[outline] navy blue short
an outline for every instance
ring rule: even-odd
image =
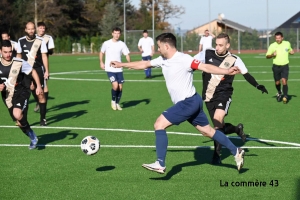
[[[197,93],[191,97],[187,98],[184,100],[178,102],[173,106],[169,108],[165,111],[162,113],[166,119],[170,122],[175,125],[178,125],[183,122],[187,120],[188,122],[194,126],[198,125],[203,127],[209,124],[209,122],[206,115],[203,110],[203,103],[202,99],[198,93]]]
[[[142,60],[145,61],[151,60],[151,56],[149,55],[150,56],[146,56],[142,57]]]
[[[119,82],[117,83],[122,84],[126,81],[124,81],[123,72],[107,72],[107,75],[111,83],[114,82]]]

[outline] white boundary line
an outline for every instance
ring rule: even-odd
[[[102,147],[107,148],[155,148],[155,146],[147,145],[101,145],[101,149]],[[300,149],[300,147],[270,147],[252,146],[243,146],[243,149]],[[169,149],[192,149],[201,148],[205,149],[207,148],[212,149],[215,147],[213,146],[168,146]],[[79,145],[53,145],[49,144],[43,145],[45,144],[40,144],[36,146],[43,147],[49,147],[68,148],[74,148],[74,147],[78,148],[81,146]],[[26,147],[29,145],[27,144],[0,144],[0,147]]]
[[[100,131],[111,131],[124,132],[145,133],[153,133],[153,130],[146,130],[124,129],[102,128],[95,128],[73,127],[49,127],[31,126],[35,129],[48,129],[79,130]],[[244,148],[261,148],[270,149],[274,148],[289,149],[296,149],[300,148],[300,144],[298,143],[287,142],[272,140],[261,139],[255,138],[247,138],[247,140],[252,141],[267,142],[271,143],[289,145],[294,146],[292,147],[250,147],[244,146]],[[138,148],[154,148],[154,146],[136,145],[100,145],[103,147],[114,147],[119,148],[117,147]],[[180,135],[197,136],[199,137],[203,136],[200,134],[192,133],[176,132],[168,131],[168,134]],[[64,147],[76,147],[80,145],[45,145],[43,146]],[[196,146],[169,146],[169,148],[199,148]],[[5,126],[1,125],[0,128],[19,128],[15,126]],[[15,145],[13,144],[0,144],[0,146]],[[237,139],[240,137],[236,137],[235,136],[231,137],[228,138],[231,138]],[[19,144],[15,144],[16,147]],[[29,145],[25,145],[23,146],[27,146]]]

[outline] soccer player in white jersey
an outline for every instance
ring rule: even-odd
[[[138,48],[142,54],[142,60],[147,61],[147,60],[151,60],[154,53],[154,43],[152,38],[150,37],[148,37],[148,32],[149,31],[145,30],[143,32],[143,37],[139,39],[138,46]],[[145,72],[146,78],[151,78],[151,68],[148,68],[144,70]]]
[[[209,32],[209,30],[205,30],[205,32],[203,36],[201,38],[199,44],[199,52],[204,51],[208,48],[211,48],[212,46],[212,41],[214,37],[215,39],[215,35]]]
[[[45,33],[46,29],[46,24],[43,22],[38,22],[37,25],[37,33],[36,35],[44,39],[48,52],[47,51],[48,62],[49,60],[49,55],[52,55],[55,47],[53,37]],[[46,100],[46,109],[47,107],[48,97],[49,93],[48,84],[47,84],[48,82],[49,76],[47,80],[46,78],[44,81],[44,93]],[[37,95],[33,92],[32,93],[34,97],[36,102],[37,102],[35,107],[34,110],[36,112],[38,112],[40,108],[39,107],[38,99]],[[49,67],[49,62],[48,64],[48,69]]]
[[[176,46],[176,37],[171,33],[164,33],[156,37],[159,53],[160,51],[161,56],[150,61],[141,61],[125,63],[116,62],[112,62],[113,67],[126,67],[136,69],[144,69],[148,67],[161,67],[164,77],[166,81],[166,85],[172,101],[174,105],[163,112],[157,119],[154,125],[156,138],[156,149],[157,159],[154,163],[141,165],[146,169],[163,174],[166,169],[165,162],[168,144],[168,140],[166,132],[166,128],[174,125],[178,125],[186,120],[195,127],[200,132],[205,136],[217,141],[229,149],[235,157],[236,164],[239,171],[242,167],[244,162],[244,150],[235,146],[223,133],[211,127],[207,118],[203,110],[203,104],[202,99],[196,90],[193,84],[193,70],[200,70],[215,74],[226,74],[233,75],[239,72],[237,67],[232,67],[228,69],[224,69],[208,64],[202,63],[189,55],[177,51]]]
[[[120,68],[119,69],[111,67],[111,61],[117,61],[121,62],[121,56],[122,54],[126,56],[126,60],[130,63],[130,58],[129,54],[130,52],[127,46],[124,42],[119,40],[121,33],[121,29],[117,27],[112,30],[112,39],[105,41],[102,46],[99,55],[100,63],[100,67],[106,71],[112,86],[111,95],[112,97],[111,106],[113,110],[122,110],[121,106],[119,104],[122,94],[123,82],[124,84],[123,70],[124,69]],[[104,53],[105,55],[105,65],[103,61],[104,59]]]
[[[234,76],[226,75],[215,75],[207,72],[203,72],[202,75],[203,84],[202,97],[205,103],[212,122],[213,122],[215,128],[227,135],[226,134],[237,133],[242,139],[244,143],[246,139],[246,136],[243,131],[243,124],[239,123],[236,127],[230,123],[225,123],[224,119],[228,114],[230,106],[232,101]],[[230,40],[229,36],[225,33],[220,33],[216,38],[216,49],[209,48],[193,57],[195,58],[203,63],[211,64],[215,66],[225,68],[229,68],[233,66],[237,66],[241,72],[247,82],[248,82],[259,90],[263,93],[268,93],[264,85],[259,85],[255,79],[248,71],[244,63],[237,55],[231,54],[228,50],[230,47]],[[216,141],[213,142],[215,147],[212,162],[212,164],[221,164],[221,152],[222,146]]]

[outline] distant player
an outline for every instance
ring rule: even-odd
[[[287,81],[288,83],[289,67],[289,54],[293,56],[294,52],[291,46],[290,42],[282,40],[284,39],[282,32],[276,32],[275,35],[275,42],[270,45],[266,54],[266,58],[268,59],[273,58],[273,66],[272,68],[275,85],[277,92],[276,97],[277,95],[277,101],[280,102],[282,98],[282,100],[285,105],[288,101],[288,86]],[[281,85],[280,80],[282,83],[282,90],[281,89]],[[283,92],[283,99],[282,96],[282,92]]]
[[[1,33],[1,36],[2,40],[9,40],[12,44],[12,57],[16,57],[17,53],[17,42],[10,40],[10,39],[10,36],[8,32],[4,31]]]
[[[212,46],[212,41],[215,37],[216,36],[208,31],[210,30],[205,30],[205,32],[203,36],[201,37],[199,45],[199,52],[205,51],[207,48],[211,48]]]
[[[38,76],[36,72],[29,63],[21,59],[16,58],[12,58],[12,46],[10,40],[3,40],[1,46],[0,54],[2,54],[2,58],[0,62],[0,91],[6,91],[6,97],[5,102],[8,108],[10,114],[14,116],[21,130],[29,137],[31,141],[28,149],[35,149],[38,139],[28,123],[27,118],[28,103],[31,91],[30,90],[30,86],[31,76],[35,80],[36,84],[36,93],[39,94],[43,92],[41,86]]]
[[[52,55],[55,47],[53,37],[47,34],[45,34],[46,28],[46,26],[44,22],[38,22],[37,25],[37,33],[36,35],[44,39],[48,52],[47,51],[48,61],[49,61],[49,55]],[[48,94],[49,96],[48,83],[47,85],[48,79],[45,79],[44,88],[44,93],[46,100],[46,108],[47,110]],[[34,109],[35,112],[38,112],[40,108],[39,107],[38,98],[34,91],[32,93],[33,95],[37,103],[36,102],[36,106]],[[49,67],[49,63],[48,64],[48,69]]]
[[[111,106],[113,110],[122,110],[121,106],[119,104],[122,95],[123,83],[124,83],[123,70],[122,68],[118,69],[111,67],[111,61],[121,61],[121,56],[122,54],[126,56],[126,61],[130,62],[129,50],[125,43],[124,42],[119,40],[121,33],[121,29],[117,27],[112,30],[112,39],[105,41],[102,46],[99,54],[100,64],[100,68],[105,69],[106,72],[110,82],[111,82],[112,87],[111,94],[112,97]],[[104,53],[105,55],[105,65],[103,61],[104,59]]]
[[[168,143],[168,139],[166,129],[167,128],[173,125],[178,125],[186,120],[205,136],[217,141],[228,148],[235,158],[238,171],[242,168],[244,161],[244,150],[238,148],[221,132],[212,128],[202,108],[203,103],[193,84],[193,70],[201,70],[209,73],[218,74],[233,74],[237,73],[237,68],[233,67],[226,69],[219,68],[209,64],[202,63],[189,55],[177,51],[176,46],[176,37],[171,33],[164,33],[156,37],[158,49],[161,55],[157,58],[150,61],[141,61],[126,63],[112,62],[113,66],[118,67],[122,67],[122,66],[135,69],[144,69],[148,67],[161,67],[171,99],[174,105],[163,112],[157,119],[154,125],[156,140],[156,149],[157,159],[154,163],[141,165],[146,169],[163,174],[166,169],[165,163]]]
[[[26,35],[18,40],[17,57],[25,60],[36,70],[40,80],[43,89],[45,80],[48,79],[49,70],[48,69],[48,63],[47,48],[43,38],[35,35],[35,26],[33,22],[28,22],[25,29]],[[39,93],[38,95],[40,111],[40,126],[47,126],[46,115],[46,99],[44,93]],[[36,82],[33,80],[32,90],[36,90]]]
[[[239,124],[235,126],[230,123],[225,123],[224,120],[225,116],[227,116],[232,100],[233,88],[232,83],[233,85],[234,76],[226,75],[218,75],[210,73],[204,72],[202,74],[203,84],[202,97],[205,103],[209,113],[211,119],[214,125],[215,129],[219,130],[225,134],[237,133],[242,139],[245,143],[246,137],[243,131],[243,124]],[[240,70],[247,82],[248,82],[263,93],[268,93],[268,92],[263,85],[259,85],[255,79],[248,71],[244,63],[238,56],[231,54],[228,50],[230,46],[230,39],[228,35],[224,33],[220,33],[216,38],[216,48],[214,49],[210,48],[196,55],[195,58],[201,61],[202,63],[211,64],[220,68],[228,69],[233,66],[237,66]],[[214,141],[214,146],[215,146],[212,164],[221,164],[221,151],[222,145],[216,141]]]
[[[148,32],[149,31],[145,30],[143,32],[143,37],[139,39],[138,46],[138,48],[142,54],[142,60],[147,61],[147,60],[151,60],[154,53],[154,42],[152,38],[148,36]],[[144,70],[145,72],[146,78],[151,78],[151,68],[148,68]]]

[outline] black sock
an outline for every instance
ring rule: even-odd
[[[31,129],[26,117],[25,118],[24,114],[21,120],[18,120],[20,124],[20,128],[22,131],[24,133],[29,137],[28,133],[32,130]]]
[[[13,107],[12,107],[9,109],[8,110],[12,120],[15,121],[16,121],[16,120],[13,115]]]
[[[39,103],[40,111],[40,120],[43,121],[41,120],[46,119],[46,103]]]
[[[277,85],[275,83],[275,86],[279,94],[281,94],[281,84]]]
[[[214,154],[217,154],[219,157],[221,154],[222,145],[218,142],[215,140],[214,141]],[[225,134],[224,128],[219,128],[221,129],[216,129],[223,133]]]
[[[230,123],[225,123],[225,129],[224,127],[225,131],[224,134],[226,135],[234,133],[237,133],[238,131],[238,127],[233,125]]]
[[[49,92],[44,92],[44,94],[46,101],[46,108],[47,110],[47,105]]]
[[[284,96],[287,96],[288,94],[288,85],[283,85],[283,92]]]

